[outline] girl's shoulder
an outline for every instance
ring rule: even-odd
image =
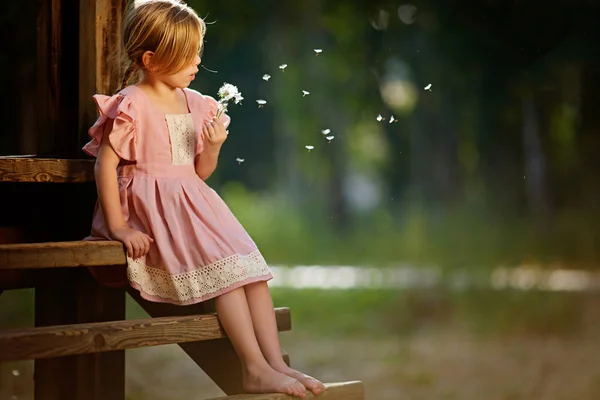
[[[128,86],[111,95],[99,94],[95,94],[93,97],[99,107],[103,105],[108,108],[126,108],[130,110],[140,110],[144,108],[143,93],[140,89],[134,86]]]
[[[185,88],[184,90],[192,107],[199,107],[208,108],[212,109],[218,107],[217,101],[211,96],[205,95],[194,89],[189,88]]]
[[[187,88],[184,90],[187,96],[191,112],[195,114],[200,118],[206,121],[211,119],[217,115],[219,108],[219,103],[211,96],[203,94],[193,89]],[[220,117],[225,126],[228,127],[232,119],[224,112],[221,117]]]

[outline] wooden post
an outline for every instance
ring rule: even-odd
[[[36,114],[38,118],[37,125],[37,155],[51,155],[74,158],[75,153],[77,132],[76,131],[77,81],[72,78],[77,75],[78,39],[78,0],[48,0],[39,2],[37,17],[37,95]]]
[[[77,400],[125,400],[125,350],[116,351],[77,356]],[[109,288],[99,285],[86,269],[80,269],[77,288],[78,306],[77,314],[79,323],[118,321],[126,319],[125,310],[125,290],[121,288]]]
[[[114,94],[120,83],[121,27],[122,17],[126,4],[126,0],[79,0],[79,109],[78,124],[79,146],[90,140],[86,133],[97,117],[96,108],[91,96],[98,93],[109,95]]]
[[[54,269],[50,270],[38,271],[35,293],[35,326],[46,326],[75,323],[77,318],[75,279],[75,270]],[[77,357],[60,357],[58,358],[36,360],[34,366],[34,396],[36,400],[55,400],[76,399],[77,363]]]

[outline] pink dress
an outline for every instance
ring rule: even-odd
[[[150,235],[154,241],[147,256],[137,259],[127,258],[127,280],[146,300],[184,305],[205,301],[250,283],[271,280],[272,273],[254,242],[221,198],[195,172],[194,161],[203,151],[202,125],[216,115],[217,101],[192,89],[183,89],[189,110],[188,114],[164,114],[155,108],[143,90],[135,86],[130,86],[113,96],[94,95],[101,116],[88,132],[93,139],[82,148],[88,154],[97,157],[103,134],[109,134],[110,144],[122,160],[118,168],[118,183],[123,214],[128,225]],[[91,235],[83,240],[107,240],[109,236],[101,209],[97,203],[94,214]],[[228,126],[230,118],[225,114],[222,119]]]

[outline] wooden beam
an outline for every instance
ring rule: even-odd
[[[77,356],[77,400],[125,400],[125,350],[107,352],[81,355]],[[87,323],[126,320],[126,294],[124,288],[110,288],[102,286],[95,280],[87,270],[78,270],[79,278],[77,286],[78,307],[77,314],[78,323]]]
[[[59,270],[51,270],[39,271],[38,278],[38,283],[35,289],[35,327],[41,327],[60,324],[75,323],[77,318],[76,289],[76,270],[61,269]],[[77,361],[75,357],[61,357],[52,359],[35,360],[34,369],[34,399],[39,400],[53,400],[76,399],[76,395]],[[0,357],[4,357],[18,343],[11,343],[1,342],[0,347]]]
[[[227,394],[237,394],[244,393],[242,385],[242,371],[240,361],[229,339],[187,343],[178,344],[198,366]],[[137,290],[129,288],[128,292],[142,307],[151,317],[161,317],[171,315],[186,315],[196,313],[209,312],[213,310],[211,301],[185,306],[176,306],[164,303],[158,303],[150,302],[141,298]],[[280,314],[276,313],[279,331],[286,331],[291,330],[291,319],[288,314],[285,319],[281,318]]]
[[[313,395],[311,392],[307,392],[307,396],[303,399],[308,400],[312,399],[325,400],[364,400],[365,395],[363,382],[353,381],[352,382],[334,383],[326,384],[326,391],[317,396]],[[240,395],[235,395],[217,398],[211,400],[296,400],[299,398],[283,394],[238,394]]]
[[[56,242],[0,245],[0,270],[21,269],[36,269],[68,267],[122,266],[126,264],[126,258],[123,246],[120,242],[112,241],[75,241],[73,242]]]
[[[227,337],[214,313],[195,315],[80,324],[52,326],[24,329],[15,329],[0,331],[0,361],[4,361],[60,357],[70,355],[112,351],[168,344],[221,339]],[[291,326],[289,308],[276,309],[278,328],[285,330]],[[57,298],[61,295],[56,293]]]
[[[58,159],[38,158],[16,157],[0,157],[0,182],[28,182],[37,183],[41,182],[64,183],[77,183],[94,182],[94,160],[74,159]]]
[[[79,124],[80,145],[90,140],[86,133],[97,117],[96,107],[92,99],[93,95],[98,93],[109,95],[115,92],[120,84],[121,76],[121,29],[123,13],[128,0],[79,0],[80,16],[79,55]]]

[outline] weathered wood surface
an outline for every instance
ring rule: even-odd
[[[236,394],[243,393],[242,380],[242,371],[240,361],[229,339],[224,338],[218,340],[183,343],[178,344],[198,366],[227,394]],[[172,315],[183,315],[213,311],[212,301],[186,306],[175,306],[170,304],[150,302],[141,298],[136,290],[129,288],[128,292],[142,307],[151,317],[162,317]],[[280,312],[276,313],[278,331],[291,331],[291,318],[287,309],[288,314],[284,319]],[[284,361],[289,362],[287,355],[283,354]]]
[[[64,267],[89,267],[126,265],[126,258],[124,248],[120,242],[112,241],[76,241],[72,242],[59,242],[12,244],[0,245],[0,270],[21,269],[38,269]]]
[[[38,277],[39,283],[35,290],[35,327],[42,327],[63,324],[72,324],[77,322],[77,298],[76,293],[77,281],[76,270],[59,269],[39,271]],[[34,399],[54,400],[76,399],[76,387],[74,383],[77,379],[77,357],[59,357],[51,359],[36,360],[34,366]],[[18,343],[0,342],[0,357],[8,355],[8,351],[18,346]]]
[[[213,340],[227,337],[214,313],[197,315],[92,323],[41,327],[25,329],[15,329],[0,331],[0,361],[49,358],[71,355],[120,350],[177,343]],[[289,308],[276,309],[278,329],[285,330],[291,326]]]
[[[81,355],[77,356],[77,400],[125,400],[125,350],[114,351]],[[87,270],[83,269],[76,270],[70,269],[70,271],[78,273],[79,277],[77,287],[77,323],[84,323],[126,320],[126,292],[121,288],[110,288],[102,286],[95,280]]]
[[[121,32],[123,11],[128,1],[124,0],[79,0],[80,5],[79,26],[79,126],[80,144],[88,140],[87,131],[97,117],[96,108],[91,96],[98,93],[108,95],[115,92],[120,84],[121,74],[120,56],[121,50]]]
[[[0,157],[0,182],[20,182],[43,183],[79,183],[92,182],[95,180],[94,173],[94,160],[76,159],[61,159],[39,158],[15,157]]]
[[[45,155],[52,154],[67,158],[73,158],[78,153],[76,136],[77,112],[77,95],[78,87],[76,78],[78,71],[78,0],[47,0],[38,3],[37,20],[37,52],[36,56],[37,84],[37,98],[34,114],[37,118],[37,140],[36,153]]]
[[[364,400],[365,396],[363,382],[355,381],[350,382],[325,384],[327,388],[325,392],[318,396],[316,396],[309,392],[304,399],[308,400],[312,399],[335,400]],[[299,398],[283,394],[239,394],[230,396],[222,397],[213,400],[296,400]]]

